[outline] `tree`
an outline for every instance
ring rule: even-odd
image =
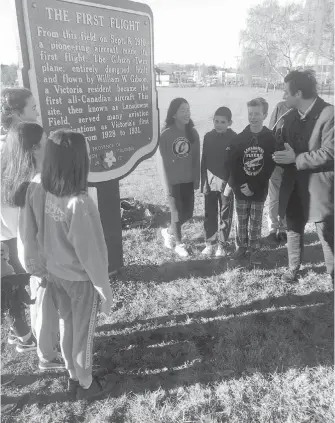
[[[302,49],[304,50],[305,60],[310,56],[314,56],[315,61],[318,62],[318,58],[322,58],[332,62],[334,62],[334,5],[333,0],[307,0],[304,12],[304,20],[305,24],[301,36]]]
[[[7,65],[1,64],[1,84],[4,86],[13,86],[17,85],[18,79],[17,72],[18,68],[17,65],[11,64],[13,65]]]
[[[218,70],[216,66],[212,65],[208,67],[207,71],[209,76],[214,75],[216,75]]]
[[[240,68],[243,74],[246,76],[250,84],[253,77],[259,77],[265,82],[267,91],[269,83],[276,84],[280,78],[277,71],[276,73],[269,64],[267,58],[251,49],[244,49],[242,53],[242,57],[240,65]]]
[[[240,32],[240,41],[244,48],[248,49],[265,58],[271,69],[281,77],[286,75],[280,69],[280,67],[285,67],[287,72],[299,63],[299,57],[302,52],[301,40],[300,39],[304,23],[303,18],[303,9],[301,5],[294,3],[280,6],[277,0],[266,0],[261,4],[256,6],[248,10],[246,25],[246,29]]]

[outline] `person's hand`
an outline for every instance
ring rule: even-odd
[[[232,189],[229,185],[228,183],[227,183],[224,190],[223,194],[225,197],[229,197],[232,191]]]
[[[207,194],[211,191],[210,190],[208,183],[205,183],[203,187],[202,192],[205,196]]]
[[[287,143],[284,144],[285,150],[281,151],[276,151],[273,155],[272,157],[276,164],[288,164],[295,163],[296,159],[296,155],[294,151],[291,146]]]
[[[112,290],[109,286],[105,288],[97,287],[94,288],[98,291],[101,302],[100,308],[100,312],[105,314],[107,315],[110,313],[113,302],[113,295]]]
[[[101,303],[100,312],[103,313],[108,316],[111,310],[112,304],[112,298],[109,298],[105,301],[101,301]]]
[[[246,183],[242,185],[241,186],[241,191],[244,195],[248,197],[253,195],[254,194],[249,188],[247,183]]]

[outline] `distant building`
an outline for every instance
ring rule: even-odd
[[[156,86],[165,87],[170,85],[171,81],[171,75],[169,74],[165,74],[165,73],[163,74],[159,74],[161,75],[156,74]]]

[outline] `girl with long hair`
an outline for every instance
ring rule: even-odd
[[[1,138],[0,146],[1,150],[1,242],[6,245],[6,255],[8,264],[12,267],[14,275],[6,275],[7,279],[14,280],[26,280],[25,271],[19,259],[17,237],[19,208],[24,200],[25,190],[34,176],[41,170],[46,140],[42,127],[35,122],[39,115],[34,97],[29,89],[21,88],[8,88],[2,91],[1,102],[1,128],[4,134]],[[57,322],[57,311],[51,299],[44,295],[43,281],[35,277],[30,277],[30,292],[33,302],[30,308],[31,326],[33,334],[36,338],[40,369],[64,369],[64,365],[61,361],[56,351],[58,328],[53,326],[52,321]],[[10,324],[11,329],[8,338],[8,343],[16,346],[17,351],[22,352],[37,348],[35,342],[27,330],[27,325],[21,326],[15,318]],[[40,306],[44,301],[48,301],[48,320],[44,319],[43,327],[36,327],[36,317],[39,312]],[[16,278],[17,273],[22,276]]]
[[[107,249],[98,210],[94,202],[87,194],[89,165],[88,147],[82,134],[67,130],[59,130],[52,133],[47,143],[40,181],[36,177],[27,189],[26,202],[20,218],[20,232],[24,246],[25,261],[28,271],[32,274],[47,279],[46,289],[56,301],[60,320],[60,341],[61,351],[69,374],[68,389],[78,400],[95,398],[110,390],[111,384],[107,379],[92,377],[92,359],[93,341],[98,309],[99,297],[101,302],[101,311],[107,314],[110,310],[112,301],[112,292],[109,282]]]
[[[192,218],[194,206],[194,190],[199,189],[200,173],[200,145],[199,136],[190,117],[190,107],[187,101],[183,98],[176,98],[172,100],[168,109],[164,128],[161,134],[160,138],[158,154],[158,169],[161,176],[164,189],[167,196],[171,214],[171,223],[169,228],[165,228],[161,231],[164,241],[165,248],[173,249],[180,257],[187,257],[189,254],[185,246],[182,242],[182,237],[181,230],[182,224]]]
[[[1,276],[7,278],[3,280],[2,292],[6,305],[5,316],[10,328],[8,343],[16,345],[17,352],[30,351],[36,349],[36,343],[24,316],[24,303],[19,300],[18,291],[23,292],[20,287],[21,283],[17,286],[16,281],[23,281],[29,279],[24,277],[16,278],[14,274],[23,275],[25,271],[18,258],[17,247],[17,239],[18,217],[20,202],[25,190],[41,165],[46,137],[41,126],[36,123],[19,123],[10,129],[1,150],[1,238],[3,263],[8,265],[7,270],[2,272]]]

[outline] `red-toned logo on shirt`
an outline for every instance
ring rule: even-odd
[[[190,151],[190,143],[188,139],[184,137],[178,137],[178,138],[174,140],[172,147],[173,154],[179,158],[187,157]]]

